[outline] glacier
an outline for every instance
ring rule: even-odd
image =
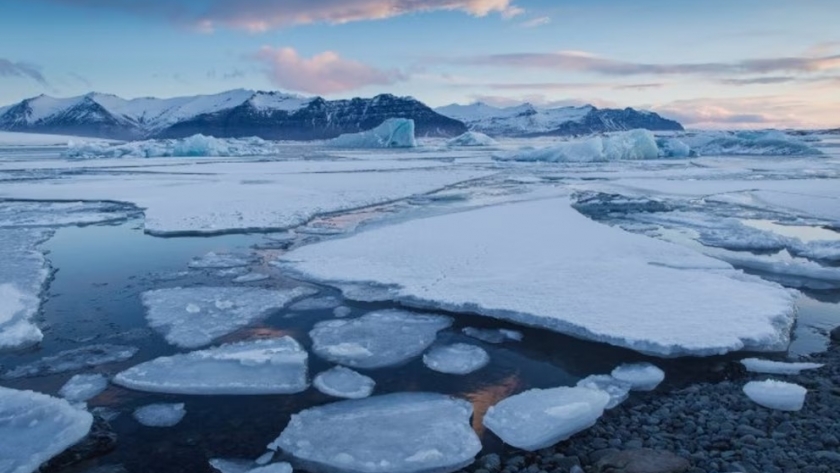
[[[807,392],[807,389],[797,384],[771,380],[764,381],[751,381],[744,386],[743,391],[748,397],[751,400],[757,404],[770,409],[785,411],[798,411],[803,408]]]
[[[374,129],[357,133],[345,134],[327,141],[326,144],[333,147],[342,148],[412,148],[417,147],[417,142],[415,138],[415,124],[413,119],[395,118],[389,118]]]
[[[375,386],[375,381],[370,378],[352,370],[341,366],[336,366],[315,376],[313,380],[313,386],[319,391],[324,394],[336,397],[352,399],[358,399],[367,397],[371,395]]]
[[[461,375],[469,374],[482,368],[488,364],[490,360],[488,353],[483,349],[477,346],[461,343],[454,343],[456,344],[437,346],[432,348],[423,356],[423,363],[430,369],[441,373]]]

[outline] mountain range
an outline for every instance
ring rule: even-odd
[[[199,133],[219,137],[258,137],[275,140],[303,140],[326,139],[374,128],[389,118],[410,118],[414,120],[416,135],[423,137],[453,137],[471,129],[495,136],[573,135],[641,128],[656,130],[682,130],[682,125],[651,112],[632,110],[598,109],[592,106],[543,109],[527,104],[515,107],[499,108],[480,103],[469,105],[451,105],[434,110],[416,99],[385,94],[369,98],[333,100],[282,93],[236,89],[218,94],[161,99],[155,98],[124,99],[110,94],[92,93],[72,98],[58,98],[40,95],[0,109],[0,130],[85,136],[125,140],[156,138],[181,138]]]

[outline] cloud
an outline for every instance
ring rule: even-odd
[[[669,118],[676,119],[689,128],[731,129],[744,128],[819,128],[836,126],[837,122],[835,111],[840,104],[836,102],[814,103],[789,97],[777,96],[764,96],[762,97],[736,98],[701,98],[676,101],[661,105],[649,107],[654,111]]]
[[[139,15],[161,17],[192,26],[201,31],[210,32],[219,26],[258,32],[301,24],[324,23],[338,24],[366,20],[379,20],[407,14],[434,11],[460,11],[476,17],[483,17],[496,12],[506,19],[522,14],[524,10],[514,5],[512,0],[274,0],[197,0],[190,2],[166,0],[48,0],[52,2],[75,6],[116,9]]]
[[[289,47],[281,48],[273,48],[265,46],[253,58],[268,65],[267,73],[269,78],[275,85],[289,90],[317,94],[328,94],[348,91],[372,85],[388,85],[408,79],[403,73],[395,69],[383,70],[366,65],[360,62],[341,58],[336,52],[328,51],[316,55],[310,58],[301,57],[295,49]]]
[[[527,28],[535,28],[541,26],[547,25],[547,24],[551,23],[551,18],[547,16],[542,16],[544,17],[539,17],[528,20],[521,23],[520,22],[520,26]]]
[[[0,58],[0,77],[19,77],[31,79],[43,86],[47,86],[49,85],[46,79],[41,72],[41,68],[36,65],[24,62],[13,62],[6,59]]]

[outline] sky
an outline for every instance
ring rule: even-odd
[[[64,97],[95,91],[130,97],[210,94],[232,89],[279,90],[298,94],[340,98],[388,93],[413,96],[432,106],[481,101],[498,106],[530,102],[541,107],[590,103],[600,107],[634,107],[652,110],[692,128],[823,128],[840,126],[840,0],[220,0],[2,0],[0,10],[0,106],[41,94]]]

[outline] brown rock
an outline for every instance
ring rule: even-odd
[[[647,449],[633,449],[612,453],[599,460],[595,466],[595,473],[685,473],[690,467],[690,463],[685,459],[670,452]]]

